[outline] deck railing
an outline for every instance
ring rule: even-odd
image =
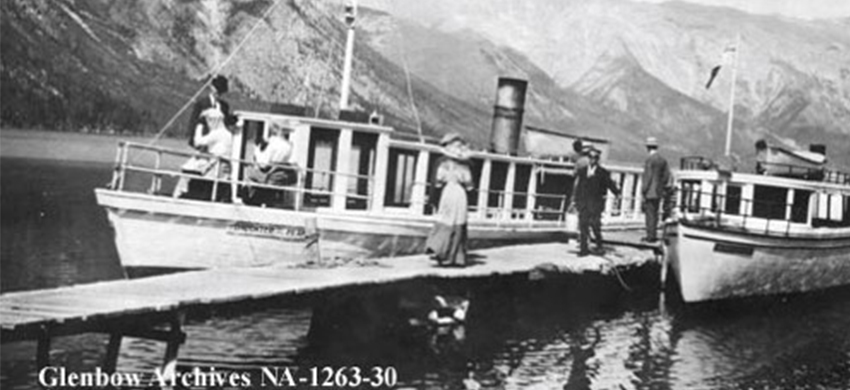
[[[755,172],[759,174],[766,173],[773,176],[797,178],[804,180],[830,183],[837,184],[850,185],[850,173],[822,167],[816,167],[785,163],[777,163],[758,161],[755,167]],[[714,162],[708,158],[697,156],[681,157],[680,164],[681,170],[707,170],[714,169],[716,166]]]
[[[121,191],[130,191],[127,187],[128,174],[138,173],[150,176],[150,183],[146,191],[151,194],[176,195],[163,192],[163,179],[167,177],[176,180],[195,180],[211,182],[213,186],[208,199],[203,200],[217,201],[241,202],[237,189],[249,187],[294,194],[296,198],[291,206],[298,211],[305,206],[305,196],[324,196],[332,198],[335,194],[331,189],[321,188],[308,188],[307,175],[326,175],[331,178],[330,182],[339,177],[346,177],[356,181],[366,180],[366,193],[346,192],[345,198],[365,202],[365,208],[370,208],[375,179],[371,176],[302,167],[280,166],[282,168],[293,170],[298,175],[293,185],[274,185],[242,179],[232,180],[227,173],[227,169],[239,169],[255,166],[252,161],[224,158],[209,154],[127,142],[121,142],[119,146],[116,165],[110,188]],[[211,162],[214,172],[205,176],[181,171],[179,165],[164,167],[164,158],[179,159],[201,158]],[[138,163],[144,156],[131,155],[132,151],[153,156],[153,162],[148,164]],[[226,199],[221,199],[221,193],[229,194]],[[226,186],[230,191],[221,191]]]
[[[300,210],[306,207],[325,206],[342,196],[347,204],[342,207],[371,210],[373,206],[375,180],[373,176],[300,167],[294,168],[297,176],[293,184],[284,186],[254,182],[246,178],[234,179],[227,169],[242,169],[254,166],[253,162],[244,160],[223,158],[203,153],[122,141],[117,152],[115,170],[110,188],[122,191],[133,191],[166,196],[176,195],[163,184],[168,179],[176,184],[182,180],[208,181],[212,189],[203,200],[243,203],[240,189],[249,188],[261,189],[294,195],[294,200],[287,203],[286,208]],[[486,190],[483,199],[491,201],[491,195],[495,196],[495,206],[472,204],[470,208],[471,217],[494,221],[498,224],[521,221],[531,224],[537,221],[553,221],[565,223],[568,203],[567,188],[564,193],[534,193],[526,191]],[[640,208],[639,173],[636,169],[621,170],[611,170],[614,178],[622,188],[623,196],[618,199],[612,196],[607,197],[602,221],[619,223],[637,221],[643,217]],[[201,158],[217,162],[212,166],[215,171],[204,176],[180,171],[181,164],[191,158]],[[349,182],[349,187],[344,196],[334,192],[332,187],[312,188],[312,180],[307,179],[312,175],[325,175],[331,179],[323,182],[331,183],[339,177],[345,177]],[[127,182],[138,173],[142,179],[142,189],[131,189]],[[423,211],[432,203],[426,196],[422,204],[410,204],[413,209]],[[424,186],[428,195],[432,183],[414,182],[412,186]],[[508,198],[517,203],[520,207],[507,207]],[[356,207],[350,207],[354,202],[360,202]],[[139,185],[138,177],[132,183]],[[365,192],[362,184],[365,180]]]
[[[821,226],[834,225],[833,227],[850,227],[850,220],[835,221],[810,215],[813,211],[810,204],[811,200],[799,204],[763,199],[750,199],[739,196],[730,196],[714,192],[686,189],[677,189],[676,199],[678,203],[676,208],[679,213],[679,217],[683,222],[704,226],[749,232],[771,236],[779,236],[786,237],[797,231],[801,231]],[[734,211],[729,210],[730,202],[732,207]],[[774,216],[781,213],[782,217]]]

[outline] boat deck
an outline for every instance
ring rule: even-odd
[[[541,267],[555,272],[572,273],[588,272],[606,274],[616,268],[627,268],[655,261],[652,248],[612,245],[604,257],[596,256],[577,257],[577,244],[550,243],[486,249],[471,252],[472,265],[465,268],[441,268],[424,255],[384,259],[367,259],[334,266],[307,262],[292,266],[202,270],[131,280],[119,280],[41,290],[8,293],[0,295],[0,322],[3,342],[75,333],[109,331],[116,321],[152,317],[159,313],[172,313],[200,307],[227,304],[355,286],[397,282],[418,278],[464,278],[525,273]]]

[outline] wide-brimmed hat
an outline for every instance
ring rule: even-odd
[[[648,137],[646,140],[645,145],[648,147],[658,147],[658,142],[656,138],[654,137]]]
[[[440,145],[444,146],[456,141],[459,141],[465,143],[465,140],[460,134],[456,133],[449,133],[442,137],[440,141]]]
[[[602,154],[601,150],[598,149],[591,145],[589,145],[583,149],[583,153],[591,157],[598,157]]]

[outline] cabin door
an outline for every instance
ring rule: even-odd
[[[311,129],[307,164],[308,170],[306,175],[304,203],[304,207],[329,207],[331,203],[334,181],[336,163],[338,152],[339,130],[319,128]]]
[[[364,210],[368,208],[370,195],[372,191],[370,188],[373,184],[371,179],[374,175],[376,151],[378,136],[377,134],[360,133],[355,132],[352,137],[352,144],[349,165],[350,173],[354,176],[348,177],[347,186],[346,208],[351,209]]]

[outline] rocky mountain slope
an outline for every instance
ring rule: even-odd
[[[476,33],[497,44],[507,46],[522,53],[564,87],[638,120],[635,131],[654,133],[674,143],[678,149],[696,152],[707,147],[721,150],[725,131],[725,117],[731,85],[728,67],[709,91],[704,88],[710,69],[719,61],[724,47],[735,42],[736,32],[741,34],[739,71],[737,84],[735,150],[739,154],[751,153],[752,141],[765,136],[802,146],[810,142],[826,143],[844,152],[832,155],[847,164],[850,147],[850,32],[846,19],[807,21],[784,17],[753,15],[729,8],[709,7],[677,2],[656,4],[632,2],[627,0],[539,0],[535,1],[503,0],[457,2],[445,0],[428,2],[399,2],[388,7],[396,16],[414,19],[419,23],[446,34],[466,34],[472,25]],[[385,2],[375,1],[373,5],[380,6]]]
[[[384,11],[360,9],[351,98],[356,109],[379,111],[403,131],[414,133],[418,125],[412,105],[416,106],[425,134],[434,135],[460,130],[481,147],[487,145],[497,76],[515,76],[530,80],[525,124],[556,130],[610,138],[615,160],[639,160],[642,139],[650,134],[662,138],[672,155],[721,153],[725,134],[726,104],[731,86],[727,68],[709,91],[704,88],[708,73],[738,31],[742,37],[736,105],[735,153],[750,154],[754,140],[766,136],[791,144],[828,143],[833,159],[850,166],[850,24],[850,19],[811,22],[680,3],[649,4],[620,0],[496,0],[415,2],[377,0],[365,2]],[[229,97],[239,107],[258,107],[272,101],[307,105],[324,117],[336,116],[345,33],[340,2],[309,0],[213,0],[124,2],[111,0],[11,0],[2,3],[0,74],[0,118],[5,126],[63,128],[71,130],[86,128],[155,132],[193,95],[206,75],[226,60],[220,72],[231,77],[234,91]],[[184,119],[180,118],[167,134],[180,135]],[[409,73],[413,99],[406,86]]]
[[[227,97],[239,107],[268,107],[263,101],[307,105],[324,117],[337,116],[345,31],[339,4],[297,0],[195,1],[179,2],[161,1],[127,2],[104,0],[82,1],[16,0],[2,3],[2,60],[0,64],[3,104],[1,114],[3,125],[75,130],[86,128],[118,131],[155,132],[202,86],[200,80],[224,62],[219,72],[231,77],[234,92]],[[357,44],[351,102],[355,108],[368,111],[376,109],[403,131],[414,132],[418,125],[410,107],[403,70],[361,42]],[[412,88],[425,134],[435,136],[452,127],[483,140],[475,130],[489,126],[489,111],[460,100],[414,77]],[[168,134],[181,135],[183,118],[168,130]],[[253,34],[241,44],[253,28]]]

